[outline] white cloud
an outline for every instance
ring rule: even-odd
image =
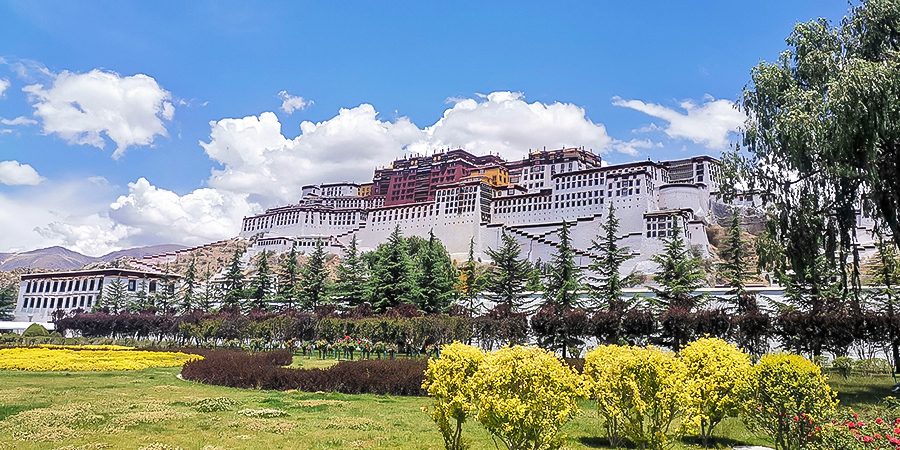
[[[684,113],[657,104],[647,103],[637,100],[627,100],[617,97],[612,98],[614,105],[633,109],[668,122],[668,126],[663,129],[670,138],[683,138],[711,149],[725,149],[728,145],[728,134],[738,130],[743,124],[746,116],[735,108],[732,102],[723,99],[717,100],[709,96],[705,96],[702,103],[698,104],[691,100],[683,101],[680,105]],[[648,131],[653,128],[644,127]]]
[[[281,110],[288,114],[292,114],[296,110],[303,110],[314,103],[306,100],[302,97],[298,97],[292,96],[283,90],[277,94],[278,98],[282,99],[282,103]]]
[[[626,141],[614,140],[612,144],[612,148],[621,153],[633,156],[638,156],[640,153],[640,149],[661,148],[663,144],[659,143],[655,143],[650,140],[645,139],[641,140],[637,139],[633,139],[630,141]]]
[[[117,159],[131,146],[152,144],[156,136],[168,136],[163,121],[173,119],[174,111],[170,93],[161,88],[153,78],[142,74],[124,77],[112,72],[105,72],[96,69],[84,74],[78,74],[65,71],[55,76],[50,89],[36,83],[22,89],[28,93],[36,114],[43,122],[43,131],[48,134],[57,134],[71,144],[86,144],[103,149],[106,145],[102,132],[118,146],[112,156]]]
[[[0,79],[0,96],[1,98],[4,94],[5,90],[10,86],[10,82],[7,78],[4,78]]]
[[[37,124],[37,121],[27,118],[23,116],[20,116],[13,119],[0,118],[0,123],[10,126],[26,125],[30,125]]]
[[[110,205],[108,213],[112,221],[130,230],[128,236],[130,245],[144,245],[160,243],[181,243],[187,245],[195,245],[233,237],[238,233],[243,217],[258,212],[260,208],[247,202],[247,195],[231,193],[209,188],[198,189],[183,196],[151,185],[145,178],[140,178],[136,182],[128,184],[129,194],[121,196]]]
[[[20,164],[18,161],[12,160],[10,161],[0,161],[0,183],[7,185],[38,185],[43,179],[32,166],[25,164]]]

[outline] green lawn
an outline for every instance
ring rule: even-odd
[[[37,373],[0,370],[0,449],[84,449],[107,448],[137,449],[147,447],[154,449],[180,448],[187,449],[319,449],[366,448],[442,449],[443,445],[437,429],[423,410],[431,402],[426,398],[244,390],[204,385],[177,379],[180,369],[157,369],[132,372],[70,373]],[[583,412],[564,428],[568,438],[567,447],[573,449],[606,448],[595,409],[590,402],[582,402]],[[860,408],[881,398],[893,382],[888,376],[867,379],[835,380],[835,386],[840,391],[842,404]],[[729,438],[720,440],[724,447],[741,444],[768,444],[767,440],[747,431],[738,420],[732,420],[721,425],[720,434]],[[477,424],[468,423],[465,432],[473,449],[495,448],[489,437]],[[201,399],[229,398],[234,404],[226,411],[202,412],[194,405]],[[252,418],[238,412],[248,410],[277,409],[286,413],[284,417]],[[296,358],[294,366],[323,367],[334,362]],[[676,448],[697,448],[690,444],[680,443]]]

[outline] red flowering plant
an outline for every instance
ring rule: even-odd
[[[884,418],[880,416],[889,411],[882,408],[873,408],[860,414],[848,409],[844,411],[842,415],[828,424],[824,425],[817,435],[818,439],[813,448],[820,450],[873,450],[877,449],[888,450],[900,450],[900,418]]]

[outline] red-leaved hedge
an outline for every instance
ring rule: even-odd
[[[421,388],[427,363],[425,359],[387,359],[348,361],[341,362],[328,369],[290,369],[278,366],[290,364],[280,353],[291,354],[286,351],[252,353],[236,351],[218,350],[204,354],[204,360],[192,361],[185,364],[181,373],[184,379],[210,384],[232,387],[271,390],[282,390],[295,389],[307,392],[319,391],[358,394],[366,393],[413,396],[426,395]]]

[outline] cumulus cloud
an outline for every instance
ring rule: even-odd
[[[71,144],[84,144],[104,148],[106,143],[102,133],[116,144],[116,149],[112,156],[117,159],[123,155],[128,147],[138,145],[151,145],[157,136],[168,136],[163,121],[170,121],[175,113],[170,93],[161,88],[154,78],[141,74],[123,77],[118,74],[95,69],[85,74],[79,74],[65,71],[53,77],[52,85],[48,88],[41,84],[33,84],[22,89],[28,94],[36,115],[41,119],[44,133],[58,135]]]
[[[646,139],[633,139],[629,141],[614,140],[611,147],[618,152],[632,156],[638,156],[641,149],[662,148],[662,143],[654,143],[653,141]]]
[[[292,96],[283,90],[276,95],[282,100],[281,110],[288,114],[292,114],[296,110],[302,110],[313,104],[313,101],[308,101],[302,97],[296,96]]]
[[[710,96],[705,96],[702,103],[698,104],[691,100],[683,101],[680,106],[684,113],[658,104],[648,103],[637,100],[625,100],[619,97],[613,97],[613,105],[634,109],[665,121],[669,124],[663,129],[669,137],[686,139],[711,149],[725,149],[728,145],[728,134],[737,130],[742,126],[746,117],[742,112],[738,111],[730,101],[722,99],[716,100]],[[644,127],[645,132],[652,129]]]
[[[4,95],[5,90],[10,86],[10,82],[7,78],[3,78],[1,79],[0,80],[0,97],[3,97]]]
[[[25,164],[21,164],[17,161],[11,160],[9,161],[0,161],[0,183],[7,185],[38,185],[43,179],[32,166]]]
[[[27,125],[32,125],[38,123],[35,120],[27,118],[23,116],[20,116],[13,119],[0,118],[0,123],[10,126]]]
[[[241,222],[244,216],[251,215],[259,211],[259,207],[248,202],[247,195],[227,192],[209,188],[198,189],[185,195],[180,196],[174,192],[156,187],[143,177],[128,185],[129,193],[120,197],[109,206],[109,218],[117,225],[129,230],[127,236],[131,245],[145,245],[166,242],[172,242],[193,245],[234,237],[240,229]]]

